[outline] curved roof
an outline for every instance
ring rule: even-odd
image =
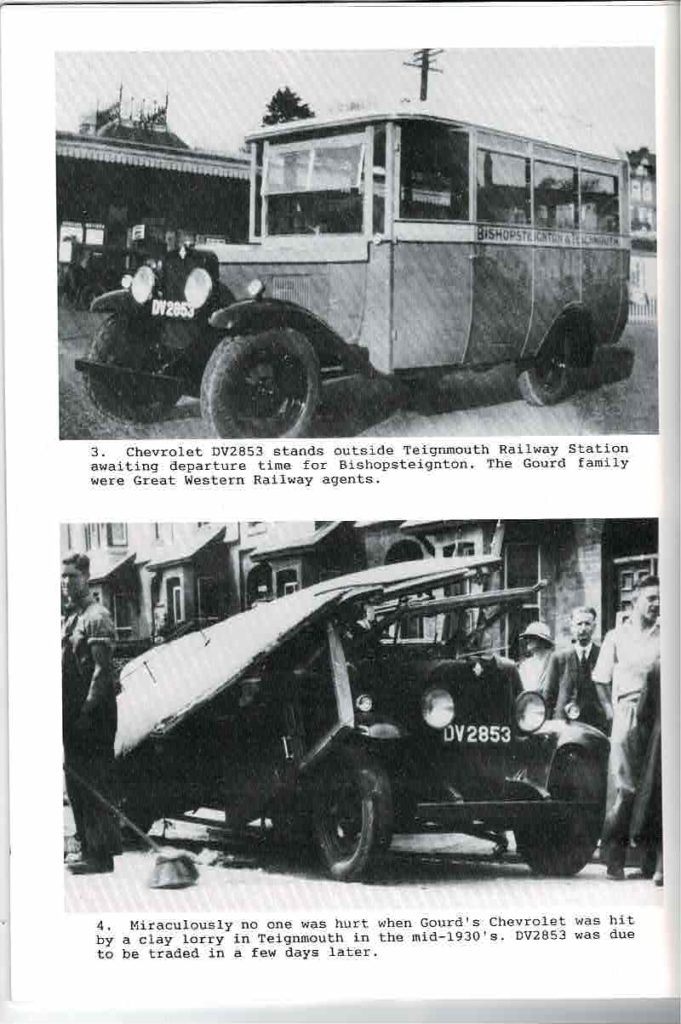
[[[488,125],[470,122],[423,109],[393,108],[387,108],[380,110],[354,111],[327,117],[295,120],[272,126],[264,127],[247,134],[246,141],[270,140],[291,135],[307,134],[317,132],[321,129],[330,129],[354,126],[363,126],[390,121],[418,121],[444,125],[464,129],[473,128],[509,139],[536,143],[549,147],[598,158],[622,161],[615,153],[599,154],[553,141],[508,131]]]

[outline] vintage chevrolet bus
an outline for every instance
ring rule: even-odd
[[[250,238],[248,244],[181,248],[157,263],[141,268],[123,290],[96,299],[92,309],[111,313],[94,340],[88,359],[79,361],[94,401],[107,412],[133,420],[157,417],[183,393],[200,396],[203,416],[216,436],[299,436],[308,434],[324,380],[358,372],[397,376],[416,382],[461,368],[486,369],[502,362],[515,364],[520,394],[531,404],[557,403],[570,392],[574,368],[590,365],[596,347],[617,342],[624,328],[628,311],[629,229],[627,163],[418,111],[289,122],[251,134]]]

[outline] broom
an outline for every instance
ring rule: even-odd
[[[132,821],[71,767],[64,765],[64,770],[80,785],[86,789],[136,835],[153,852],[157,854],[156,862],[148,883],[150,888],[173,889],[183,888],[194,885],[200,875],[193,859],[189,854],[178,851],[164,850]]]

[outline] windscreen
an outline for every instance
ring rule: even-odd
[[[365,138],[363,132],[297,142],[270,145],[266,160],[262,194],[267,197],[267,234],[272,235],[339,234],[362,233]]]

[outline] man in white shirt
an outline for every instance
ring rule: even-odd
[[[608,877],[614,880],[624,880],[624,866],[629,837],[629,826],[640,768],[640,745],[637,730],[637,711],[639,699],[651,672],[659,671],[660,650],[659,615],[659,581],[657,577],[649,576],[642,579],[637,585],[629,618],[606,635],[592,678],[595,682],[610,691],[612,725],[611,748],[608,769],[608,808],[603,836],[603,845],[606,856]]]

